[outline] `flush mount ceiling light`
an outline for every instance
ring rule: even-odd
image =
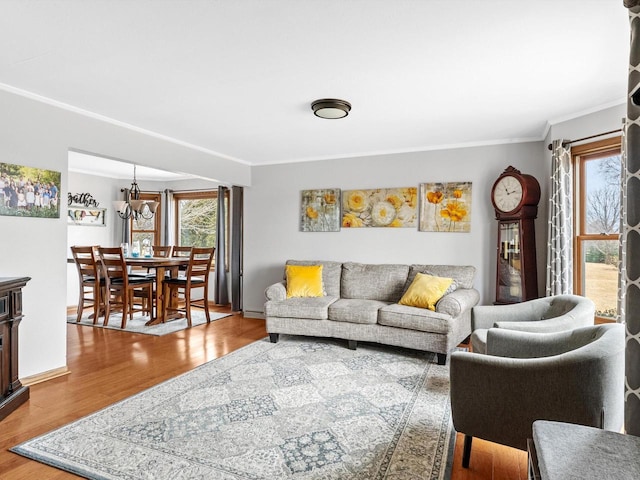
[[[347,101],[336,99],[320,99],[312,102],[311,107],[315,115],[321,118],[330,119],[337,119],[346,117],[351,109],[351,104]]]

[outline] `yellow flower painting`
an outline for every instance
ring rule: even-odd
[[[343,211],[342,222],[342,228],[384,227],[399,228],[417,226],[417,207],[418,189],[414,187],[376,189],[366,190],[347,190],[342,192],[342,207]]]
[[[300,224],[300,230],[304,232],[338,232],[340,229],[340,208],[338,200],[340,197],[340,189],[334,188],[330,189],[302,190],[301,195]]]
[[[472,182],[450,182],[448,183],[426,183],[420,184],[420,206],[419,231],[430,232],[470,232]]]

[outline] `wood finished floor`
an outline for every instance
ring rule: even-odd
[[[13,454],[7,450],[21,442],[54,429],[209,361],[224,355],[266,336],[266,332],[263,320],[245,318],[238,314],[214,322],[176,333],[159,337],[67,324],[68,353],[67,360],[71,374],[32,386],[30,400],[0,422],[0,480],[56,480],[80,478],[74,475]],[[462,438],[458,434],[451,480],[526,480],[526,453],[474,438],[470,469],[461,468]],[[216,307],[211,309],[225,312],[225,308]]]

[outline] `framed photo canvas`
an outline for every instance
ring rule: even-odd
[[[338,232],[340,229],[340,208],[339,204],[340,194],[340,189],[336,188],[325,189],[305,190],[301,191],[300,226],[300,231],[307,232]]]
[[[441,183],[420,183],[420,214],[419,231],[428,232],[470,232],[471,218],[472,182],[455,182]]]
[[[6,163],[0,163],[0,215],[11,216],[53,218],[60,218],[60,197],[61,173],[54,171]]]

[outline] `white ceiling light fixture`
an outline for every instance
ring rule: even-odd
[[[351,104],[345,100],[335,99],[320,99],[312,102],[311,107],[315,115],[318,117],[326,119],[338,119],[346,117],[349,113],[351,109]]]
[[[136,166],[134,163],[134,170],[133,181],[128,191],[125,189],[120,190],[127,193],[127,199],[123,201],[112,201],[113,205],[117,212],[120,218],[125,219],[131,218],[138,219],[139,216],[145,219],[149,219],[153,218],[159,203],[154,201],[148,201],[140,200],[140,191],[136,179]]]

